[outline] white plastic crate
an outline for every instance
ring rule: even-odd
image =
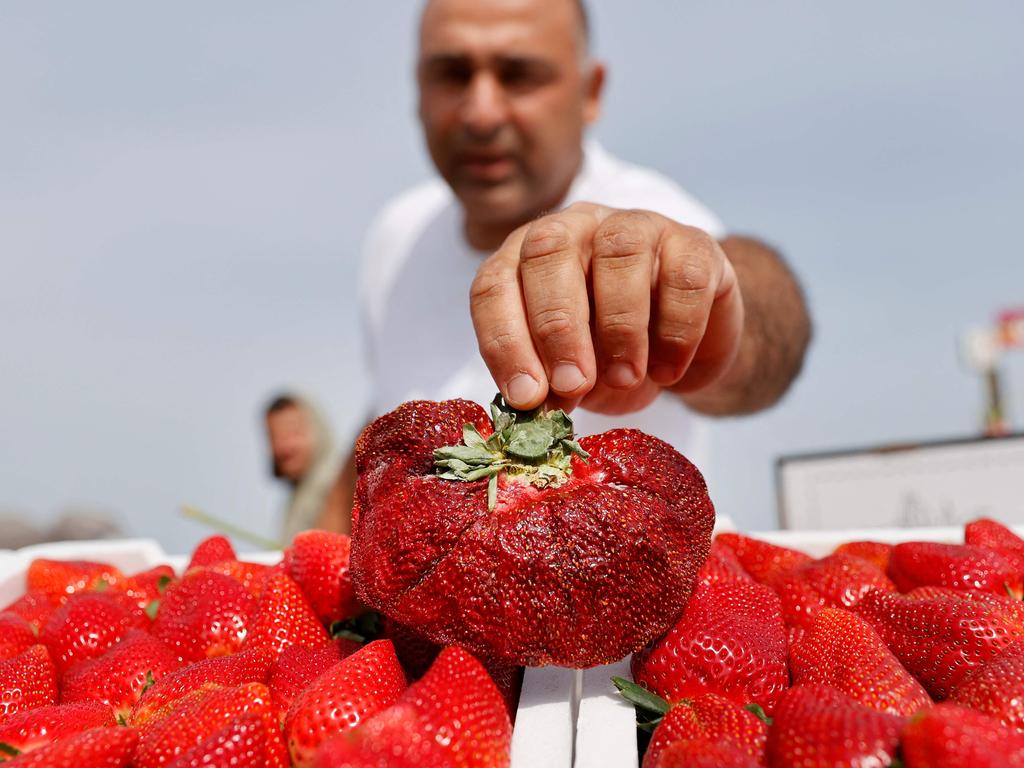
[[[580,699],[580,672],[573,670],[550,667],[526,670],[513,735],[512,768],[570,768],[572,764],[577,706]],[[14,601],[25,592],[27,567],[34,558],[74,560],[91,560],[109,563],[129,574],[164,563],[169,564],[179,573],[187,565],[188,555],[167,555],[156,541],[145,539],[131,540],[59,542],[36,545],[12,552],[0,551],[0,608]],[[280,560],[281,552],[260,552],[241,555],[242,560],[271,564]]]

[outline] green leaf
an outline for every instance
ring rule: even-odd
[[[104,578],[100,578],[94,586],[93,591],[101,593],[106,592],[110,588],[111,584]]]
[[[567,455],[570,454],[574,454],[585,460],[589,459],[590,457],[589,453],[582,448],[577,441],[570,439],[562,439],[560,445]]]
[[[488,485],[487,492],[487,506],[489,511],[493,511],[496,506],[496,500],[498,476],[497,473],[491,475]]]
[[[895,756],[889,764],[889,768],[904,768],[904,762],[899,756]]]
[[[156,681],[151,671],[146,671],[146,682],[143,688],[141,693],[143,694],[147,691],[154,685]]]
[[[773,725],[773,719],[767,715],[763,708],[758,703],[750,703],[744,706],[746,709],[755,715],[767,725]]]
[[[473,424],[468,423],[463,426],[463,441],[466,446],[473,447],[484,448],[486,443],[485,440]]]
[[[157,584],[158,592],[162,595],[173,580],[171,576],[163,575],[158,580]]]
[[[516,425],[506,448],[506,452],[515,457],[531,463],[545,460],[553,443],[550,426],[550,422],[540,421],[531,421]]]
[[[129,724],[123,714],[117,714],[117,725],[120,726],[125,727]]]
[[[669,711],[670,706],[664,698],[633,682],[617,676],[610,679],[624,698],[642,710],[656,714],[663,715]]]
[[[5,742],[0,742],[0,752],[7,755],[11,757],[16,757],[20,755],[22,751],[15,747]]]
[[[161,599],[154,599],[148,603],[144,609],[150,620],[155,620],[161,603]]]

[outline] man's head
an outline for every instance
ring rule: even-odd
[[[589,58],[587,18],[581,0],[428,0],[422,16],[418,65],[419,112],[431,158],[464,207],[470,240],[480,247],[492,247],[517,226],[558,204],[566,193],[581,163],[583,131],[598,116],[604,69]]]
[[[286,395],[275,397],[268,405],[265,412],[266,426],[272,461],[272,470],[275,477],[297,484],[311,468],[314,458],[316,437],[307,412],[296,398]]]

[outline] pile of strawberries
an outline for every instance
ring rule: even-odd
[[[483,665],[463,649],[433,647],[406,628],[391,624],[370,643],[352,633],[360,612],[349,574],[350,539],[318,530],[299,534],[276,566],[240,561],[228,541],[219,535],[200,543],[180,580],[166,564],[131,576],[103,563],[34,560],[27,573],[27,594],[0,611],[0,760],[12,768],[39,766],[86,768],[254,768],[372,766],[508,766],[512,728],[506,699],[514,695],[515,670],[496,667],[500,690]]]
[[[904,766],[908,768],[974,768],[1024,766],[1024,540],[996,521],[978,520],[965,526],[965,544],[848,542],[821,559],[732,532],[717,535],[690,603],[674,628],[631,658],[632,682],[615,679],[623,694],[637,705],[643,729],[652,732],[643,768],[699,767],[772,768],[855,766]]]

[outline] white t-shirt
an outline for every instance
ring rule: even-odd
[[[475,250],[465,241],[461,208],[446,184],[438,178],[412,188],[386,205],[375,219],[367,235],[360,292],[371,378],[372,416],[379,415],[410,399],[438,400],[461,397],[486,405],[498,390],[479,354],[469,309],[469,290],[479,265],[489,254]],[[723,225],[712,212],[666,177],[613,157],[595,142],[586,143],[583,165],[563,205],[585,201],[621,208],[649,209],[685,224],[701,228],[718,239],[724,235]],[[610,417],[578,410],[572,414],[577,434],[583,436],[618,426],[636,427],[668,441],[699,467],[707,466],[708,450],[705,420],[690,411],[674,396],[663,394],[641,413]]]

